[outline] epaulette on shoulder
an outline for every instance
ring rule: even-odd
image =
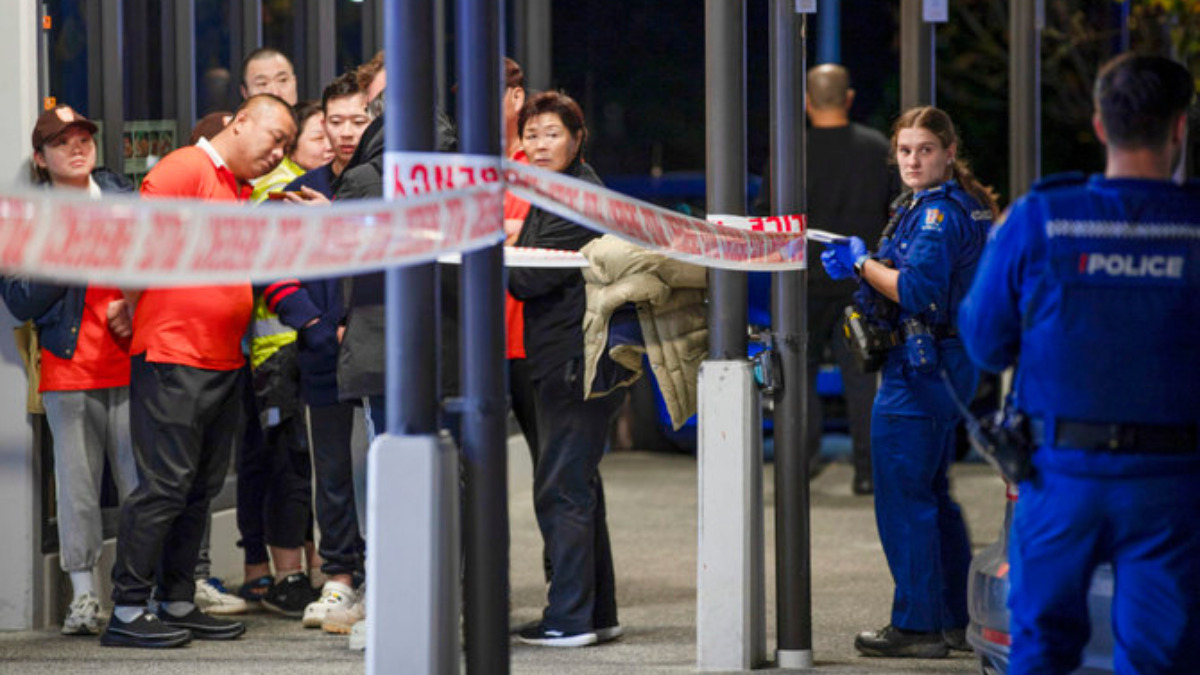
[[[1031,190],[1041,192],[1067,187],[1079,185],[1086,183],[1087,177],[1085,173],[1077,171],[1054,174],[1046,177],[1037,181],[1032,185]]]

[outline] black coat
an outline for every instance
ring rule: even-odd
[[[385,359],[384,273],[378,272],[351,278],[346,320],[346,331],[339,349],[337,379],[340,400],[355,400],[368,396],[382,395],[384,391]],[[380,116],[368,126],[353,157],[333,187],[335,200],[356,199],[377,199],[383,197],[384,143],[384,117]],[[459,390],[458,365],[458,339],[459,271],[457,266],[439,266],[439,342],[441,357],[439,363],[441,396],[456,396]],[[452,123],[439,111],[436,115],[439,151],[452,152],[457,144]]]
[[[586,309],[585,285],[581,271],[576,268],[517,268],[509,270],[509,290],[515,298],[524,302],[524,338],[530,375],[535,380],[541,379],[566,362],[583,356],[582,320]],[[516,246],[546,248],[577,251],[601,234],[534,206],[527,216],[517,241]],[[578,159],[562,173],[599,185],[603,184],[591,167]]]

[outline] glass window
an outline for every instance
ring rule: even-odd
[[[88,21],[83,0],[51,0],[44,3],[45,11],[52,21],[48,37],[47,52],[48,62],[46,66],[49,77],[49,96],[53,97],[60,103],[68,104],[86,117],[93,118],[99,117],[100,111],[89,111],[88,64]]]
[[[296,75],[300,99],[304,100],[310,92],[304,91],[307,71],[303,50],[305,42],[302,0],[262,0],[262,24],[263,46],[273,48],[284,54],[292,61]]]
[[[362,0],[339,0],[337,6],[336,22],[337,26],[336,54],[335,69],[338,76],[356,67],[368,58],[363,54],[363,5]]]
[[[195,0],[195,21],[196,109],[198,118],[215,111],[232,111],[240,101],[240,60],[231,57],[231,43],[232,31],[236,21],[227,0]]]

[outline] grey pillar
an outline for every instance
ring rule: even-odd
[[[517,36],[518,46],[518,59],[525,74],[527,88],[532,91],[541,91],[549,89],[553,84],[552,58],[553,54],[552,7],[552,0],[519,0],[516,7],[518,18]]]
[[[1010,166],[1009,189],[1012,200],[1024,194],[1040,176],[1041,157],[1040,52],[1041,21],[1039,15],[1041,0],[1032,2],[1009,2],[1010,40],[1009,83],[1009,152]]]
[[[174,117],[177,125],[176,138],[176,147],[182,147],[196,121],[195,98],[195,23],[194,0],[174,0],[170,7],[172,13],[174,50],[164,50],[173,62],[172,76],[174,80]]]
[[[747,172],[746,146],[745,21],[744,3],[734,0],[705,0],[706,142],[706,174],[707,208],[709,214],[745,215],[747,206],[746,188]],[[747,280],[744,272],[709,270],[709,358],[719,360],[744,359],[747,354]]]
[[[935,74],[935,26],[923,21],[923,0],[900,0],[900,21],[901,43],[900,47],[901,69],[901,91],[900,95],[901,111],[921,105],[936,105]]]
[[[306,0],[304,16],[305,22],[305,54],[291,56],[297,59],[303,58],[306,62],[304,85],[301,89],[301,99],[320,99],[324,87],[332,81],[336,75],[336,32],[334,28],[336,24],[335,4],[326,0]]]
[[[776,507],[775,511],[776,563],[777,664],[784,668],[811,668],[813,664],[812,641],[808,463],[805,453],[808,396],[807,375],[807,271],[793,271],[772,274],[771,311],[775,353],[779,356],[783,386],[774,393]],[[771,0],[769,38],[770,87],[771,211],[778,216],[802,213],[806,210],[804,108],[806,62],[804,15],[796,13],[793,0]]]
[[[0,388],[0,490],[0,540],[0,577],[7,581],[10,590],[0,604],[0,630],[29,630],[41,625],[39,600],[42,596],[41,545],[40,473],[25,405],[25,374],[15,349],[10,328],[18,323],[0,304],[0,380],[6,384]],[[0,91],[5,92],[6,105],[0,110],[0,146],[10,150],[0,157],[0,184],[9,185],[19,176],[27,175],[30,139],[36,116],[41,110],[38,88],[38,32],[40,28],[39,3],[18,2],[7,8],[6,20],[0,23],[0,62],[7,65],[0,69]]]
[[[124,152],[122,136],[124,124],[123,43],[123,31],[122,0],[103,0],[98,7],[99,43],[98,48],[100,80],[89,79],[90,88],[96,87],[101,89],[101,99],[98,111],[104,124],[103,148],[106,164],[111,170],[121,173],[124,169]]]

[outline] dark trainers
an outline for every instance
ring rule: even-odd
[[[597,634],[593,632],[585,632],[569,633],[548,628],[542,622],[523,630],[517,635],[522,642],[532,645],[552,647],[581,647],[597,643]]]
[[[177,629],[184,629],[190,632],[195,639],[206,640],[232,640],[244,634],[246,630],[244,623],[208,615],[198,608],[194,608],[191,612],[181,617],[175,617],[165,610],[158,611],[158,618],[162,623]]]
[[[319,598],[319,594],[313,589],[306,574],[298,572],[288,576],[271,587],[262,599],[263,606],[277,613],[294,618],[302,618],[306,606]]]
[[[859,634],[855,640],[855,647],[863,656],[878,657],[943,658],[948,655],[949,648],[941,632],[917,632],[903,630],[889,625],[877,631],[867,631]]]
[[[958,629],[951,629],[943,631],[943,638],[949,648],[954,651],[965,652],[972,652],[973,648],[966,639],[966,633],[965,629],[960,628]]]
[[[144,612],[135,619],[129,622],[121,621],[115,614],[109,619],[107,627],[100,639],[101,645],[146,648],[166,648],[177,647],[187,644],[192,638],[190,631],[165,624],[154,613]]]

